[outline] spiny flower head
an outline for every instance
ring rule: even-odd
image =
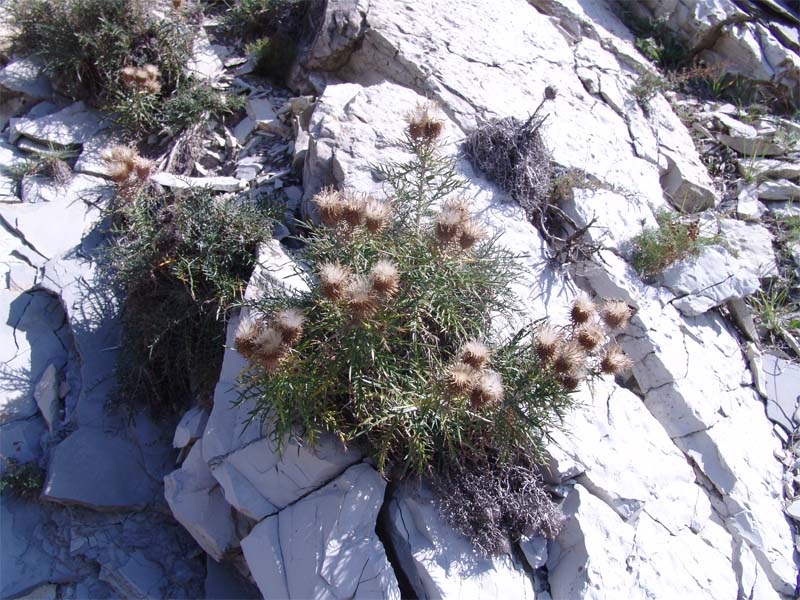
[[[436,110],[436,106],[432,102],[417,105],[417,107],[405,117],[408,123],[408,133],[411,138],[415,140],[421,140],[430,143],[437,139],[442,134],[444,123],[440,120],[434,117],[433,114]]]
[[[266,329],[256,338],[254,356],[257,361],[268,371],[273,371],[276,367],[281,358],[285,355],[288,349],[284,343],[281,333],[272,326]]]
[[[571,309],[571,319],[574,324],[579,324],[587,322],[595,313],[596,309],[595,305],[585,294],[581,293],[575,300]]]
[[[601,372],[609,374],[617,374],[627,370],[633,366],[633,362],[618,345],[611,345],[606,350],[600,364]]]
[[[373,233],[377,233],[385,228],[389,221],[391,213],[390,207],[387,203],[379,201],[373,198],[369,198],[366,203],[363,214],[364,218],[364,225],[367,230]]]
[[[621,300],[607,300],[602,307],[600,313],[601,318],[606,325],[611,329],[621,329],[627,326],[631,316],[631,311],[627,304]]]
[[[477,243],[484,239],[486,235],[484,228],[475,221],[470,220],[462,225],[461,232],[459,238],[459,245],[464,250],[469,250]]]
[[[315,205],[320,218],[325,225],[329,227],[334,227],[340,220],[342,216],[344,208],[344,201],[341,194],[331,186],[322,189],[312,199]]]
[[[441,244],[447,244],[457,240],[462,231],[463,217],[461,213],[455,210],[448,208],[444,208],[437,218],[434,224],[434,232],[437,239]]]
[[[344,293],[344,297],[353,316],[358,319],[364,319],[373,315],[378,307],[378,299],[369,281],[363,277],[359,276],[352,278]]]
[[[490,357],[490,351],[487,346],[477,341],[473,340],[468,342],[461,348],[460,355],[462,361],[467,364],[476,369],[481,369],[488,361]]]
[[[134,173],[139,180],[144,181],[149,178],[149,177],[154,165],[153,161],[136,155],[132,162]]]
[[[504,391],[502,378],[500,374],[491,370],[485,370],[480,373],[475,382],[470,397],[473,408],[477,409],[486,406],[496,405],[502,400]]]
[[[349,193],[344,198],[342,210],[342,218],[352,227],[356,227],[362,224],[364,221],[367,202],[366,198],[356,193]]]
[[[325,263],[321,266],[319,275],[320,279],[320,288],[323,295],[330,300],[338,300],[342,297],[347,286],[351,275],[351,271],[338,263]]]
[[[274,327],[280,332],[283,342],[290,345],[297,343],[301,339],[305,318],[303,314],[300,310],[291,308],[280,311],[275,315],[274,322]]]
[[[539,358],[546,364],[552,361],[562,340],[563,337],[559,330],[546,323],[538,328],[534,335],[534,351]]]
[[[560,346],[553,361],[553,367],[556,373],[563,375],[577,372],[584,368],[586,360],[586,354],[579,344],[572,339]]]
[[[389,297],[395,294],[399,286],[399,274],[396,266],[391,260],[380,259],[373,267],[369,275],[369,281],[372,288],[379,296],[385,297]]]
[[[459,362],[449,368],[448,375],[448,389],[454,394],[465,394],[471,392],[475,384],[479,372],[469,365],[463,362]]]
[[[234,340],[234,346],[238,353],[246,358],[250,358],[254,355],[257,345],[256,341],[261,332],[261,327],[258,321],[249,315],[244,317],[240,320],[235,333]]]
[[[603,329],[598,324],[591,322],[587,322],[575,328],[574,338],[582,348],[590,352],[603,343],[605,336]]]
[[[585,373],[569,372],[571,373],[565,373],[558,376],[558,380],[564,388],[568,391],[572,391],[576,390],[580,383],[585,377]]]

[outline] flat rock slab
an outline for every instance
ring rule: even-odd
[[[43,99],[52,96],[52,89],[48,78],[42,73],[43,67],[41,61],[33,58],[26,57],[9,62],[0,72],[0,86],[10,91],[24,94],[35,99]]]
[[[242,542],[245,559],[264,598],[309,598],[347,599],[400,598],[397,582],[375,530],[377,516],[383,502],[385,483],[373,468],[364,463],[352,467],[334,481],[258,524]]]
[[[793,418],[800,403],[800,366],[770,354],[766,354],[762,357],[761,364],[767,398],[767,416],[774,422],[782,426],[790,434],[800,423],[794,423]]]
[[[767,201],[788,201],[800,199],[800,185],[785,179],[775,181],[767,181],[760,184],[757,189],[759,199]]]
[[[10,123],[9,139],[13,144],[21,135],[38,142],[62,147],[80,145],[85,143],[104,127],[103,119],[100,113],[87,107],[83,102],[77,102],[60,111],[35,119],[12,119]]]
[[[142,508],[154,502],[160,486],[145,470],[141,453],[136,447],[114,434],[107,434],[100,430],[89,427],[82,427],[55,447],[49,466],[42,497],[64,504],[77,504],[97,510],[117,510]]]
[[[686,316],[697,316],[734,298],[742,298],[755,292],[760,286],[757,276],[743,268],[742,263],[731,255],[726,249],[720,246],[712,246],[702,250],[699,256],[680,261],[664,270],[661,276],[661,283],[676,295],[673,305]]]
[[[166,187],[177,189],[209,189],[224,192],[234,192],[242,190],[246,188],[246,182],[233,177],[192,177],[176,175],[171,173],[161,172],[150,177],[152,181]]]

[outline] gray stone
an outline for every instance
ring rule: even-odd
[[[256,130],[257,124],[255,120],[248,116],[246,116],[234,127],[233,134],[235,140],[240,146],[244,144],[249,136]]]
[[[224,192],[234,192],[244,190],[247,183],[234,177],[223,176],[217,177],[193,177],[185,176],[164,172],[160,172],[151,176],[151,181],[165,187],[176,189],[209,189]]]
[[[319,29],[305,60],[305,67],[312,70],[335,70],[345,65],[362,38],[367,27],[366,18],[369,3],[364,0],[333,0],[329,4],[324,16],[324,20]]]
[[[260,522],[241,543],[244,557],[264,598],[401,598],[394,574],[375,531],[375,523],[383,501],[385,483],[371,466],[360,464],[350,468],[334,481]]]
[[[787,201],[800,199],[800,185],[784,179],[784,180],[762,182],[757,188],[758,196],[761,200],[772,201]]]
[[[531,569],[538,569],[546,565],[548,556],[547,548],[548,544],[547,539],[542,537],[530,537],[524,536],[519,543],[525,557]]]
[[[793,418],[800,402],[800,366],[770,354],[765,354],[761,360],[761,366],[764,377],[767,402],[767,416],[774,422],[782,426],[790,434],[800,423],[793,423]]]
[[[159,565],[146,558],[142,552],[137,550],[130,555],[122,566],[118,567],[108,564],[101,565],[99,577],[101,581],[108,583],[120,597],[133,600],[144,600],[163,596],[162,588],[164,575]]]
[[[185,527],[204,550],[217,561],[222,560],[228,553],[239,545],[230,505],[226,501],[220,488],[202,457],[202,440],[193,446],[181,468],[164,478],[164,495],[175,518]]]
[[[719,226],[720,233],[728,246],[732,251],[741,267],[759,278],[777,277],[779,273],[773,248],[773,237],[769,230],[764,226],[731,219],[719,219]]]
[[[9,139],[13,142],[20,136],[24,136],[38,142],[61,147],[79,145],[88,141],[104,126],[100,113],[90,109],[82,102],[77,102],[56,113],[35,119],[14,119],[10,125]]]
[[[749,157],[780,156],[787,153],[788,148],[778,144],[764,137],[749,137],[734,135],[719,134],[717,139],[730,148],[742,155]]]
[[[800,500],[796,500],[789,504],[786,508],[786,513],[793,519],[798,522],[800,522]]]
[[[236,177],[237,179],[245,181],[251,181],[256,178],[263,168],[263,163],[264,161],[262,157],[254,156],[241,159],[237,162]]]
[[[742,185],[738,191],[737,196],[737,215],[740,219],[757,221],[766,209],[764,205],[758,200],[758,195],[755,183],[748,185]]]
[[[760,178],[773,178],[796,179],[800,178],[800,163],[774,159],[752,158],[736,159],[736,164],[739,171],[743,176],[750,176]]]
[[[7,470],[6,458],[14,460],[20,465],[36,461],[43,455],[40,441],[45,431],[45,426],[41,418],[37,417],[16,420],[0,425],[0,464],[0,476]]]
[[[400,567],[406,575],[418,598],[456,598],[461,597],[490,598],[534,598],[532,583],[520,564],[508,553],[489,557],[477,555],[469,539],[451,529],[442,519],[432,502],[432,492],[426,485],[418,481],[410,481],[398,487],[388,506],[388,529],[389,539]]]
[[[260,600],[261,597],[256,586],[245,580],[230,563],[216,561],[208,556],[206,562],[205,598],[216,600]]]
[[[176,428],[173,440],[173,448],[184,448],[193,442],[193,441],[202,437],[208,417],[208,410],[198,407],[193,407],[183,415]]]
[[[760,286],[757,276],[742,268],[742,264],[722,246],[712,246],[703,250],[699,256],[683,260],[665,269],[660,276],[662,284],[676,295],[672,303],[685,315],[690,316],[699,315],[734,298],[742,298],[755,292]]]
[[[40,60],[29,57],[12,60],[0,70],[0,86],[10,91],[20,93],[35,99],[43,99],[52,96],[52,89],[48,79],[42,72],[43,66]]]
[[[187,71],[192,75],[198,79],[212,81],[219,78],[224,72],[224,66],[220,57],[220,52],[223,48],[211,45],[205,30],[200,29],[194,40],[193,47],[193,52],[186,66]]]
[[[36,386],[34,393],[34,397],[51,433],[53,432],[54,424],[58,422],[59,416],[60,406],[58,390],[58,375],[55,365],[51,364],[46,369]]]
[[[137,448],[120,437],[107,434],[91,427],[83,426],[56,446],[49,464],[43,495],[46,499],[64,504],[77,504],[97,510],[117,510],[142,508],[155,501],[159,486],[148,473],[142,463],[142,457]]]

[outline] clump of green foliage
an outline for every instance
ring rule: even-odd
[[[173,412],[193,401],[210,402],[223,357],[226,309],[240,300],[253,268],[258,244],[271,236],[273,222],[268,209],[236,197],[222,197],[207,190],[196,190],[184,197],[156,193],[145,186],[121,199],[112,215],[112,239],[107,258],[113,279],[125,299],[121,314],[123,336],[118,367],[121,399],[129,403],[144,401],[156,414]]]
[[[470,200],[459,194],[464,184],[455,174],[453,161],[443,156],[439,139],[443,123],[432,117],[427,106],[412,113],[402,147],[411,158],[375,168],[392,196],[387,200],[326,188],[314,198],[320,224],[308,223],[309,236],[301,257],[307,292],[271,286],[249,304],[236,332],[235,348],[251,362],[243,378],[243,400],[253,400],[253,416],[281,446],[289,436],[302,434],[312,445],[326,431],[369,455],[379,470],[396,476],[417,475],[461,481],[466,490],[475,482],[464,478],[471,465],[488,465],[500,481],[539,456],[544,437],[575,403],[570,393],[587,376],[628,364],[617,349],[591,367],[588,348],[599,350],[606,337],[592,303],[585,299],[574,311],[574,325],[564,329],[530,325],[501,340],[491,332],[493,319],[513,313],[517,304],[510,285],[521,273],[517,260],[470,215]],[[549,517],[523,517],[523,513],[552,510],[546,493],[540,492],[514,516],[510,501],[498,510],[505,516],[489,528],[493,542],[483,542],[467,519],[455,524],[487,551],[497,550],[500,537],[529,532],[511,531],[517,527],[553,522]],[[516,479],[506,495],[524,494],[540,484],[532,474]],[[620,327],[630,314],[624,303],[609,312],[608,322]]]
[[[186,73],[186,64],[192,52],[193,30],[178,10],[158,17],[143,0],[12,0],[9,8],[15,30],[14,44],[18,51],[38,56],[42,59],[46,73],[69,95],[86,100],[95,106],[114,111],[119,124],[132,136],[154,133],[174,134],[210,112],[220,115],[236,110],[224,97],[206,84],[195,81]]]
[[[664,269],[675,262],[691,256],[698,256],[704,247],[720,242],[720,235],[708,236],[701,234],[699,222],[693,219],[682,218],[677,214],[667,210],[660,210],[656,214],[657,227],[647,227],[631,240],[632,252],[632,266],[642,276],[649,279],[656,277]]]
[[[12,458],[6,459],[6,468],[5,472],[0,480],[0,495],[7,490],[16,496],[26,499],[35,499],[40,495],[44,482],[45,475],[43,470],[34,461],[22,464]]]

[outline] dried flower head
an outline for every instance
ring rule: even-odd
[[[575,300],[571,309],[571,319],[574,324],[579,324],[587,322],[594,314],[596,310],[595,304],[584,294],[582,292]]]
[[[261,333],[261,327],[258,321],[249,315],[242,318],[237,327],[234,338],[234,347],[242,356],[249,359],[253,357],[257,346],[257,339]]]
[[[471,392],[476,382],[477,378],[479,372],[469,365],[462,362],[458,362],[449,369],[448,374],[448,388],[450,392],[457,395],[464,394]]]
[[[443,131],[444,123],[432,115],[436,110],[435,104],[429,102],[418,105],[412,112],[407,115],[406,119],[408,123],[408,134],[412,139],[424,141],[430,143],[437,139]]]
[[[158,94],[161,90],[161,83],[156,79],[149,79],[143,83],[142,88],[147,92],[151,94]]]
[[[280,333],[285,344],[292,345],[298,342],[302,336],[303,329],[303,325],[305,318],[302,312],[297,309],[285,309],[276,314],[274,320],[274,326]]]
[[[559,376],[558,380],[564,388],[568,391],[572,391],[576,390],[582,380],[583,380],[584,376],[578,374],[572,373],[566,373]]]
[[[490,351],[487,346],[477,341],[473,340],[468,342],[461,348],[460,355],[462,361],[476,369],[481,369],[488,361],[490,357]]]
[[[584,368],[586,361],[586,354],[580,345],[572,339],[559,347],[553,361],[553,367],[556,373],[563,375],[570,374],[578,372]]]
[[[563,336],[557,329],[546,323],[537,329],[534,335],[534,351],[539,358],[546,364],[551,362],[555,356],[559,346],[561,345]]]
[[[491,406],[498,403],[502,400],[504,392],[502,378],[500,374],[491,370],[485,370],[480,373],[475,382],[471,394],[470,398],[473,408],[478,409],[485,406]]]
[[[123,183],[128,179],[132,171],[132,164],[128,162],[112,162],[107,165],[107,171],[110,178],[117,183]]]
[[[601,308],[600,315],[604,323],[611,329],[621,329],[627,326],[631,316],[631,311],[627,304],[621,300],[607,300]]]
[[[160,77],[160,72],[157,66],[152,64],[147,64],[142,67],[142,71],[146,74],[148,78],[153,79]]]
[[[381,259],[373,267],[369,275],[369,281],[372,288],[379,296],[385,297],[389,297],[395,294],[399,286],[399,273],[395,264],[389,260]]]
[[[388,204],[369,197],[366,203],[363,214],[364,218],[364,225],[366,229],[373,233],[377,233],[386,227],[390,219],[391,211]]]
[[[601,372],[609,374],[617,374],[630,369],[633,365],[632,361],[618,345],[611,345],[606,350],[600,364]]]
[[[485,230],[481,225],[469,219],[462,227],[459,242],[460,247],[464,250],[469,250],[477,243],[484,239],[486,235]]]
[[[120,74],[120,78],[124,84],[129,85],[135,81],[136,78],[137,68],[130,66],[121,69]]]
[[[320,279],[320,288],[323,295],[330,300],[338,300],[342,297],[347,286],[351,275],[351,271],[338,263],[326,263],[321,266],[319,275]]]
[[[320,218],[325,225],[329,227],[333,227],[341,220],[344,207],[344,202],[341,193],[329,186],[322,189],[312,198]]]
[[[146,181],[149,177],[154,165],[153,161],[139,156],[135,156],[132,162],[133,169],[137,178],[141,181]]]
[[[441,244],[447,244],[456,241],[461,234],[463,223],[463,216],[459,211],[448,208],[444,208],[438,216],[434,225],[434,232],[437,239]]]
[[[256,339],[256,347],[253,355],[256,361],[268,371],[273,371],[281,359],[286,353],[288,349],[284,343],[281,333],[273,327],[269,327],[262,332]]]
[[[100,154],[101,158],[106,162],[132,162],[137,155],[136,151],[132,147],[124,145],[117,145],[103,149]]]
[[[365,278],[360,276],[352,278],[345,291],[344,297],[354,318],[361,319],[368,318],[374,314],[378,307],[378,299],[369,281]]]
[[[365,197],[355,193],[349,193],[344,196],[342,208],[342,218],[352,227],[356,227],[362,224],[364,220],[367,201]]]
[[[587,322],[575,328],[574,339],[578,342],[581,347],[587,351],[592,351],[604,342],[605,336],[603,329],[597,324],[593,322]]]

